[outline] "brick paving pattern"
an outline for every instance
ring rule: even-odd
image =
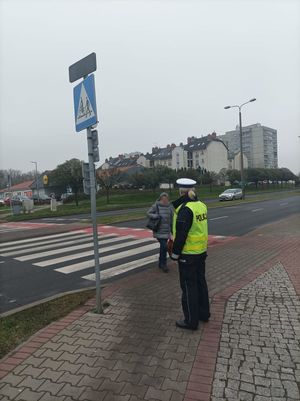
[[[213,394],[212,401],[230,400],[269,401],[300,400],[299,386],[300,382],[300,300],[285,270],[281,264],[277,264],[250,284],[234,294],[228,301],[223,322],[221,339],[213,385]]]
[[[207,265],[208,283],[212,300],[212,317],[210,322],[201,326],[198,332],[186,332],[175,327],[174,322],[181,315],[179,283],[175,264],[168,275],[153,269],[119,280],[105,288],[103,294],[110,304],[103,316],[88,312],[95,303],[90,301],[83,307],[45,328],[0,363],[0,400],[47,401],[124,401],[173,401],[260,400],[288,401],[297,400],[295,383],[299,380],[300,358],[296,345],[299,340],[299,316],[295,314],[300,302],[295,293],[300,289],[299,264],[300,255],[299,215],[259,229],[245,236],[225,244],[216,246],[210,250]],[[282,362],[277,371],[267,367],[276,365],[277,360]],[[235,398],[239,391],[248,398]],[[223,341],[232,334],[233,343]],[[282,387],[272,385],[280,380]],[[249,379],[253,370],[253,382]],[[265,394],[269,390],[272,398]],[[283,258],[284,264],[277,264]],[[275,387],[279,392],[274,395]]]

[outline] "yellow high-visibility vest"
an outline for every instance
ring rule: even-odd
[[[206,205],[199,201],[194,202],[188,202],[184,205],[192,211],[193,215],[193,220],[192,225],[190,229],[184,246],[181,254],[200,254],[206,252],[207,249],[208,239],[207,209]],[[183,206],[181,205],[174,211],[173,226],[173,235],[176,240],[176,226],[177,218],[180,208]]]

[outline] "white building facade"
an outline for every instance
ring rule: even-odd
[[[276,130],[257,123],[252,125],[246,126],[242,128],[243,136],[243,152],[247,158],[249,167],[256,168],[278,168],[278,155],[277,134]],[[236,130],[227,132],[219,137],[227,146],[230,152],[235,153],[240,150],[240,139],[239,128],[237,125]]]

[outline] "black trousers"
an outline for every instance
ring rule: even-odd
[[[182,255],[179,261],[179,268],[180,284],[182,292],[182,307],[186,323],[195,328],[198,326],[199,320],[206,320],[210,317],[209,308],[209,304],[208,289],[205,276],[205,261],[207,256],[206,252],[199,255]]]

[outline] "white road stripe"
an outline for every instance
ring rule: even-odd
[[[283,206],[288,205],[288,202],[284,202],[286,203],[281,203],[280,206]]]
[[[136,253],[141,253],[149,251],[151,251],[158,248],[160,246],[159,245],[156,241],[155,243],[136,248],[118,253],[117,253],[100,258],[100,264],[102,264],[106,263],[127,257],[129,257],[138,254]],[[86,269],[92,267],[94,267],[94,260],[90,260],[88,261],[82,262],[56,269],[55,270],[62,273],[67,274],[78,271]],[[39,265],[40,267],[40,264],[36,264]]]
[[[252,212],[257,212],[258,211],[265,210],[263,208],[259,208],[257,209],[253,209]]]
[[[5,242],[0,245],[0,248],[5,247],[8,245],[11,245],[25,243],[37,241],[37,239],[48,239],[61,237],[75,235],[86,233],[84,230],[76,230],[78,231],[73,231],[65,233],[56,234],[52,234],[40,237],[33,238],[22,240],[13,241]]]
[[[19,261],[24,261],[36,259],[42,259],[42,258],[50,256],[67,252],[80,250],[82,249],[89,248],[93,247],[93,242],[90,241],[89,243],[62,248],[58,248],[49,251],[36,253],[19,257],[15,259]],[[117,237],[107,239],[105,240],[100,240],[98,243],[100,247],[100,250],[102,245],[111,244],[118,241],[121,241],[121,238],[116,236]],[[131,239],[134,237],[130,236],[126,236],[125,239]],[[103,236],[102,238],[108,237],[108,234],[107,236]],[[68,259],[70,260],[70,255]],[[119,247],[121,246],[120,244]]]
[[[94,250],[90,250],[92,251],[81,252],[83,253],[77,253],[73,255],[70,255],[57,258],[39,262],[38,262],[33,265],[44,267],[77,259],[89,256],[91,256],[94,254]],[[115,245],[102,248],[100,248],[100,253],[101,251],[106,252],[116,250],[129,246],[137,245],[149,241],[149,239],[141,239],[139,240],[129,241],[125,243]],[[118,259],[120,254],[116,253]],[[66,270],[68,267],[70,266],[66,266]],[[105,258],[104,256],[102,259]],[[91,262],[94,263],[94,261]],[[92,261],[87,261],[90,262]]]
[[[24,248],[11,251],[0,254],[0,256],[16,256],[30,253],[34,255],[41,253],[46,255],[47,252],[43,252],[47,249],[54,249],[54,251],[48,251],[50,252],[54,252],[60,253],[78,249],[87,248],[93,245],[91,236],[74,241],[59,242],[57,243],[40,247],[38,244],[32,248]],[[118,238],[116,235],[103,235],[100,239],[110,238],[111,240],[114,238]],[[30,260],[30,258],[26,258],[32,255],[27,255],[22,258],[16,260]],[[51,253],[48,254],[51,255]]]
[[[228,216],[222,216],[218,217],[208,219],[211,220],[209,221],[221,219],[228,218]]]
[[[129,271],[132,270],[136,269],[140,267],[143,267],[148,264],[156,262],[158,259],[158,255],[153,255],[143,258],[139,259],[126,263],[101,271],[101,279],[107,279]],[[95,281],[95,273],[94,273],[81,277],[84,279],[88,280]]]
[[[14,253],[11,251],[19,251],[20,249],[20,253],[27,251],[30,251],[30,247],[33,250],[38,247],[42,245],[43,250],[44,249],[49,249],[56,246],[60,244],[64,241],[67,241],[63,244],[72,244],[78,243],[82,241],[89,240],[92,238],[92,234],[83,234],[75,237],[73,236],[69,238],[57,238],[52,240],[42,241],[37,240],[35,243],[30,243],[17,245],[1,249],[0,248],[0,252],[11,252],[12,255]]]
[[[21,229],[15,228],[16,229],[12,229],[6,228],[8,229],[0,229],[0,233],[4,233],[17,231]]]

